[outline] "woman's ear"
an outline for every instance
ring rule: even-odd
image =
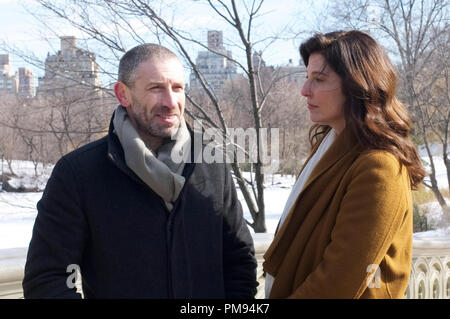
[[[117,99],[122,106],[127,107],[131,104],[131,98],[130,89],[122,82],[117,82],[114,86],[114,92]]]

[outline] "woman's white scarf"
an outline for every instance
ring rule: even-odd
[[[290,194],[286,203],[281,217],[279,223],[278,228],[280,228],[294,204],[315,167],[320,160],[335,140],[336,136],[334,129],[331,129],[329,133],[325,137],[322,141],[317,150],[314,154],[310,159],[302,171],[295,184]],[[270,292],[275,278],[266,272],[265,283],[265,294],[266,298],[269,298]]]

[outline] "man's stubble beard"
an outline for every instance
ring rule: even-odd
[[[161,127],[153,123],[152,122],[152,118],[147,118],[146,108],[145,105],[141,104],[133,97],[133,103],[134,109],[140,110],[140,113],[133,113],[133,118],[137,126],[137,130],[148,137],[169,138],[177,131],[181,121],[181,116],[178,117],[178,125],[167,127],[168,126]],[[157,111],[157,109],[153,109],[153,111]],[[161,108],[160,106],[156,108]]]

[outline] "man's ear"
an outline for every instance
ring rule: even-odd
[[[114,92],[117,99],[122,106],[127,107],[131,104],[131,98],[130,89],[122,82],[117,82],[114,86]]]

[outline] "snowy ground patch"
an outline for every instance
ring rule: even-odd
[[[439,229],[422,232],[415,233],[413,234],[413,238],[418,239],[437,239],[442,238],[447,240],[450,236],[450,225],[449,227],[439,228]]]
[[[0,192],[0,249],[23,247],[27,247],[31,238],[32,230],[37,213],[36,204],[42,196],[42,192],[32,193],[14,193]]]
[[[265,214],[267,233],[274,233],[288,197],[293,186],[294,185],[296,176],[292,175],[283,175],[275,174],[273,175],[266,175],[265,177],[264,190]],[[238,198],[242,205],[244,216],[249,222],[253,222],[252,218],[243,196],[238,187],[237,188]],[[244,177],[248,179],[250,177],[250,173],[244,173]],[[250,232],[254,233],[254,229],[249,226]]]
[[[438,186],[441,189],[449,189],[449,188],[446,169],[444,162],[441,156],[433,156],[433,162],[435,167],[436,173],[436,178]],[[426,170],[429,174],[431,171],[430,161],[429,157],[423,157],[422,159]],[[425,180],[429,185],[430,181],[429,177],[425,177]]]
[[[29,161],[12,161],[12,168],[13,172],[12,173],[5,163],[3,163],[0,173],[1,174],[5,173],[10,174],[14,173],[16,176],[9,178],[8,183],[11,186],[16,189],[22,188],[25,189],[32,189],[36,191],[43,191],[53,169],[54,165],[43,165],[39,163],[36,168],[33,163]]]
[[[36,204],[42,196],[42,191],[31,193],[16,193],[0,192],[0,249],[8,248],[27,247],[31,238],[32,230],[37,213]],[[286,201],[295,182],[295,176],[291,175],[266,175],[265,184],[266,220],[267,233],[274,233]],[[43,167],[39,164],[39,176],[35,178],[34,166],[31,162],[21,161],[15,161],[13,164],[13,170],[19,177],[21,185],[35,185],[39,190],[43,190],[54,166]],[[437,202],[425,204],[429,212],[429,219],[439,221],[442,216],[442,211]],[[422,233],[415,233],[413,238],[448,236],[449,228],[445,228]],[[253,222],[241,192],[237,186],[238,197],[241,202],[245,217],[249,222]],[[446,183],[446,175],[444,170],[444,174],[440,174],[440,183]],[[245,178],[250,178],[249,173],[244,173]],[[438,167],[442,169],[444,163],[440,163]],[[442,162],[442,159],[437,158],[437,163]],[[255,233],[251,227],[250,232]],[[5,166],[2,168],[8,172]]]

